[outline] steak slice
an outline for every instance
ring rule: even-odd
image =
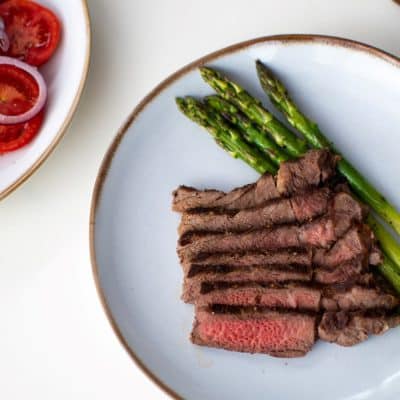
[[[192,260],[183,264],[182,265],[186,277],[192,277],[198,274],[206,272],[217,272],[228,268],[252,266],[263,266],[274,265],[283,266],[287,265],[311,267],[312,255],[312,251],[304,249],[294,250],[286,249],[275,252],[250,252],[242,254],[228,253],[213,254],[209,255],[205,254],[200,254]]]
[[[351,226],[355,222],[359,222],[363,221],[367,214],[367,208],[362,204],[354,198],[347,192],[338,192],[334,197],[333,203],[333,207],[335,218],[335,231],[338,237],[341,237]]]
[[[185,186],[179,186],[173,193],[172,210],[182,212],[195,209],[212,209],[219,208],[229,210],[238,210],[256,207],[265,203],[273,199],[277,199],[282,195],[290,195],[296,192],[300,192],[312,187],[318,186],[331,177],[334,173],[338,157],[325,150],[310,150],[300,159],[293,161],[282,163],[278,173],[277,182],[273,176],[269,174],[264,174],[256,183],[243,186],[226,193],[218,190],[198,190],[194,188]]]
[[[322,304],[322,308],[323,308],[329,311],[340,311],[338,310],[348,311],[374,309],[391,309],[399,305],[399,301],[396,297],[389,293],[385,293],[377,287],[370,288],[357,285],[353,285],[352,287],[346,288],[333,288],[335,287],[328,288],[323,291]]]
[[[289,265],[285,266],[277,265],[266,265],[264,266],[239,266],[235,267],[229,266],[221,267],[213,271],[209,271],[198,274],[192,278],[184,278],[182,297],[183,302],[192,303],[201,293],[201,288],[204,283],[218,282],[235,283],[239,282],[272,283],[293,281],[306,282],[312,281],[312,270],[308,267],[302,267]]]
[[[215,347],[235,351],[253,353],[264,353],[279,357],[297,357],[304,356],[312,347],[316,339],[316,316],[297,313],[281,313],[273,311],[251,312],[242,310],[237,313],[229,314],[216,312],[212,309],[204,308],[197,308],[191,338],[192,342],[198,345]]]
[[[213,190],[198,190],[192,187],[182,186],[178,187],[173,193],[172,209],[179,212],[183,212],[194,209],[212,209],[219,208],[229,210],[237,210],[255,207],[273,199],[280,197],[275,184],[275,180],[273,176],[269,174],[264,174],[256,183],[243,186],[226,193],[221,191]]]
[[[207,292],[197,297],[195,301],[197,306],[206,306],[216,304],[222,305],[243,306],[260,306],[262,307],[301,310],[318,311],[320,306],[321,294],[320,290],[310,287],[291,284],[281,285],[271,284],[273,285],[263,285],[252,283],[243,283],[225,284],[216,283],[208,285],[208,288],[202,288],[201,292]]]
[[[386,315],[383,313],[369,315],[366,313],[348,313],[342,311],[338,312],[325,312],[318,327],[318,331],[319,337],[323,340],[345,346],[352,346],[366,340],[370,334],[378,335],[382,334],[388,330],[400,324],[400,316],[395,314],[391,315]]]
[[[355,259],[367,260],[369,250],[371,246],[371,238],[369,230],[366,230],[364,226],[359,225],[352,228],[342,237],[328,250],[320,249],[315,249],[313,257],[313,264],[317,266],[332,269],[336,268],[337,266]]]
[[[360,260],[353,260],[346,263],[341,264],[336,267],[332,269],[323,268],[316,268],[314,271],[314,275],[313,279],[317,282],[323,284],[335,284],[342,283],[350,281],[355,281],[360,274],[363,274],[366,268],[365,264]]]
[[[318,186],[330,178],[334,175],[338,157],[327,150],[323,149],[321,150],[310,150],[300,159],[293,161],[288,161],[281,164],[277,176],[277,188],[280,194],[286,196],[291,195],[294,193],[303,191],[308,188],[314,186]]]
[[[191,211],[183,213],[179,229],[179,233],[183,235],[189,232],[240,232],[249,230],[265,228],[277,224],[284,224],[297,222],[302,223],[322,215],[328,212],[331,192],[328,188],[323,188],[292,197],[289,199],[281,199],[268,203],[261,207],[246,209],[234,212],[228,210],[220,211]]]
[[[257,251],[275,250],[287,248],[318,247],[327,247],[333,243],[337,238],[335,234],[333,219],[323,217],[319,219],[303,225],[280,226],[275,228],[234,234],[230,233],[224,234],[194,235],[182,242],[178,248],[178,253],[182,261],[193,259],[197,254],[206,253],[219,253]]]

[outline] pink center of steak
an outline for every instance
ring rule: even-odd
[[[198,324],[196,334],[201,342],[215,346],[222,347],[226,349],[255,353],[257,352],[275,354],[282,354],[286,353],[290,355],[307,352],[311,347],[315,340],[315,318],[310,316],[304,315],[276,314],[270,313],[272,315],[258,318],[240,319],[231,318],[224,315],[211,315]]]

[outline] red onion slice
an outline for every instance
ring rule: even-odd
[[[3,52],[7,52],[9,48],[10,44],[9,38],[5,30],[5,26],[4,21],[2,17],[0,17],[0,48]]]
[[[45,104],[47,99],[47,87],[45,82],[42,76],[36,67],[34,67],[22,61],[9,57],[4,56],[0,56],[0,65],[2,64],[11,65],[23,70],[29,74],[34,78],[38,85],[39,90],[39,94],[35,104],[34,103],[33,107],[24,113],[17,115],[10,115],[0,114],[0,124],[8,124],[6,125],[22,123],[32,119],[34,117],[41,111]]]

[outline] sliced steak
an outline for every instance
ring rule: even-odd
[[[236,351],[254,353],[264,353],[279,357],[295,357],[304,356],[312,347],[316,339],[316,317],[304,314],[294,313],[281,313],[273,311],[257,312],[249,312],[243,311],[231,314],[219,313],[205,308],[197,308],[195,320],[191,337],[192,342],[198,345],[216,347]]]
[[[246,209],[234,212],[227,210],[221,211],[191,211],[183,213],[179,229],[179,233],[183,235],[189,232],[240,232],[257,229],[265,228],[277,224],[297,223],[302,223],[327,213],[329,208],[331,191],[327,188],[323,188],[292,197],[289,199],[281,199],[268,203],[261,207]]]
[[[264,285],[252,283],[236,283],[228,285],[226,284],[215,283],[209,285],[208,290],[202,289],[202,292],[207,292],[197,297],[195,302],[197,306],[204,306],[216,304],[222,305],[245,306],[260,306],[262,307],[301,310],[318,311],[320,306],[321,294],[320,290],[310,287],[291,284],[281,285],[271,284],[273,285]]]
[[[302,249],[295,250],[285,249],[285,250],[273,252],[249,252],[242,254],[229,253],[211,254],[213,255],[201,254],[197,255],[194,259],[182,264],[184,272],[186,277],[192,277],[198,274],[206,272],[216,272],[228,269],[230,270],[235,267],[264,266],[272,265],[282,266],[289,265],[311,267],[312,255],[312,250]]]
[[[219,208],[229,210],[238,210],[255,207],[280,196],[276,188],[275,180],[273,176],[269,174],[264,174],[256,183],[243,186],[235,189],[230,192],[225,192],[214,190],[198,190],[192,187],[182,186],[178,187],[173,193],[172,209],[179,212],[183,212],[194,209],[212,209]]]
[[[339,312],[327,312],[323,314],[323,317],[318,327],[318,331],[319,337],[323,340],[336,343],[343,346],[351,346],[359,343],[367,339],[370,334],[378,335],[384,333],[390,328],[394,327],[400,324],[400,315],[386,315],[384,314],[370,315],[362,313],[348,313],[341,311]]]
[[[181,242],[178,251],[181,261],[190,260],[198,254],[205,253],[219,253],[257,251],[275,250],[287,248],[318,247],[327,247],[333,243],[337,238],[334,229],[334,223],[332,219],[323,217],[312,222],[299,226],[295,225],[287,226],[282,226],[274,228],[235,234],[230,233],[226,234],[193,235],[191,238],[186,238],[186,242]]]
[[[338,310],[348,311],[374,309],[391,309],[399,305],[399,301],[396,297],[389,293],[386,293],[376,287],[369,288],[358,285],[354,285],[349,288],[337,288],[333,287],[323,290],[322,307],[329,311],[340,311]]]
[[[263,204],[273,199],[277,199],[282,195],[290,195],[294,193],[303,191],[309,188],[318,186],[333,175],[338,157],[330,153],[326,150],[310,150],[300,159],[283,163],[280,168],[276,183],[274,177],[269,174],[264,174],[256,183],[243,186],[226,193],[218,190],[198,190],[192,187],[182,186],[178,187],[173,193],[172,210],[182,212],[195,209],[212,209],[219,208],[229,210],[238,210],[255,207]]]
[[[366,217],[367,213],[366,207],[359,202],[348,193],[346,192],[338,192],[334,197],[333,204],[333,208],[336,222],[335,229],[337,236],[340,237],[349,229],[354,222],[361,222]]]
[[[283,266],[279,265],[267,265],[263,266],[242,266],[234,267],[230,266],[220,267],[213,271],[209,271],[198,274],[192,278],[184,278],[182,297],[183,301],[190,303],[194,302],[201,292],[202,285],[205,283],[216,282],[220,282],[235,283],[240,282],[269,283],[286,282],[290,281],[307,282],[311,281],[312,277],[312,270],[308,267],[304,267],[288,265]]]
[[[318,186],[330,178],[334,175],[338,157],[327,150],[310,150],[300,159],[293,161],[289,161],[282,163],[279,169],[277,177],[277,188],[280,194],[286,196],[303,191],[309,187]]]
[[[314,270],[314,276],[313,278],[316,282],[324,284],[335,284],[342,283],[350,281],[355,281],[359,275],[363,273],[366,269],[365,264],[360,260],[353,260],[346,263],[341,264],[336,267],[332,269],[329,269],[321,267]]]
[[[337,266],[355,259],[362,260],[367,260],[369,250],[371,246],[371,238],[368,230],[366,230],[364,226],[359,225],[352,228],[342,237],[328,250],[320,249],[316,249],[313,256],[313,265],[320,267],[324,267],[330,269],[336,268]]]

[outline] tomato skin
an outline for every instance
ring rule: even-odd
[[[51,57],[55,51],[59,43],[61,35],[61,25],[57,16],[50,10],[32,1],[26,0],[6,0],[0,4],[0,15],[3,19],[5,24],[5,29],[10,41],[10,49],[5,53],[0,51],[0,54],[16,58],[35,66],[39,66],[47,62]]]
[[[38,114],[31,120],[24,123],[12,125],[0,125],[0,154],[13,151],[18,149],[24,146],[30,142],[37,134],[43,122],[44,116],[44,112],[43,110]]]

